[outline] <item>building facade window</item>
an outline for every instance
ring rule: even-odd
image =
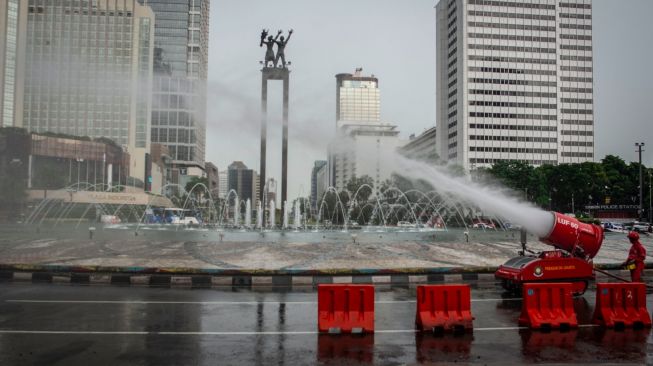
[[[17,55],[18,51],[18,30],[19,0],[4,0],[9,2],[7,4],[7,9],[5,41],[4,77],[3,94],[2,126],[13,126],[15,113],[14,109],[15,105]]]

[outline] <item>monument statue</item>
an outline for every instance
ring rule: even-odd
[[[268,36],[268,30],[263,29],[261,34],[260,45],[261,48],[265,43],[266,47],[266,52],[265,57],[264,66],[267,67],[269,62],[272,62],[272,67],[276,66],[275,65],[275,57],[273,47],[277,39],[282,32],[280,29],[275,37],[271,36],[273,35]],[[266,35],[267,37],[267,41],[265,41]]]
[[[260,36],[260,47],[266,46],[265,60],[259,62],[265,66],[261,70],[262,81],[261,88],[261,116],[259,190],[259,198],[265,208],[265,192],[267,156],[268,85],[270,81],[281,81],[283,85],[282,116],[281,176],[281,195],[282,213],[286,208],[287,195],[288,159],[288,143],[289,91],[290,85],[289,80],[291,71],[287,67],[291,63],[285,59],[285,48],[291,37],[293,30],[288,31],[287,37],[282,36],[283,31],[279,30],[275,36],[269,35],[269,29],[263,29]],[[274,47],[276,43],[276,55]]]
[[[269,35],[268,30],[264,29],[261,31],[260,46],[266,45],[266,50],[265,59],[263,63],[266,68],[270,67],[269,65],[271,62],[274,69],[275,67],[286,68],[288,64],[285,59],[285,48],[294,30],[289,30],[287,39],[286,37],[280,35],[284,32],[280,29],[275,36]],[[275,56],[273,47],[275,43],[277,46],[277,51]],[[279,60],[281,60],[281,64],[279,64]]]
[[[290,39],[291,35],[292,35],[293,31],[291,28],[288,33],[288,38],[286,39],[282,36],[281,36],[279,41],[276,41],[277,47],[277,51],[274,63],[278,68],[278,62],[280,58],[282,62],[281,66],[282,68],[286,68],[285,54],[285,47]]]

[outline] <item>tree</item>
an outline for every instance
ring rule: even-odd
[[[527,163],[520,161],[500,161],[492,166],[487,172],[497,179],[507,187],[521,193],[516,194],[527,200],[541,201],[543,193],[542,179],[542,175],[536,173],[535,168]]]
[[[623,159],[613,155],[608,155],[601,161],[607,180],[607,192],[610,201],[614,203],[626,203],[630,201],[629,196],[631,195],[637,184],[632,184],[628,178],[630,172],[629,171],[628,166]]]
[[[198,192],[203,192],[205,199],[209,197],[207,189],[202,189],[208,186],[208,177],[201,177],[193,176],[190,180],[185,186],[185,191],[190,194],[192,189],[195,188],[193,192],[198,198],[202,195]],[[202,183],[204,187],[201,187]],[[200,185],[196,187],[199,183]]]
[[[535,168],[523,162],[509,161],[498,162],[488,169],[484,169],[484,173],[499,180],[502,184],[517,191],[522,191],[521,195],[538,205],[555,211],[580,213],[586,204],[637,204],[639,164],[634,162],[627,165],[623,159],[616,156],[608,155],[598,163],[590,162],[575,164],[544,165]],[[645,182],[645,189],[649,182]]]
[[[447,171],[451,176],[456,177],[462,177],[466,174],[465,170],[463,166],[458,164],[451,164],[446,166],[447,170]]]
[[[367,202],[373,191],[374,183],[373,178],[367,175],[363,175],[362,177],[358,178],[354,176],[348,181],[346,185],[346,189],[351,193],[352,199],[356,199],[357,203]]]
[[[344,219],[347,212],[349,200],[349,195],[343,191],[338,194],[332,190],[328,190],[318,202],[318,210],[323,210],[318,212],[321,222],[328,220],[335,224],[341,225],[344,224]]]

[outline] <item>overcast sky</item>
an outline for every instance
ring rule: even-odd
[[[363,67],[365,73],[378,76],[381,93],[381,120],[398,125],[404,139],[413,133],[418,134],[435,124],[435,1],[417,0],[337,0],[323,1],[301,0],[268,1],[250,0],[213,0],[211,4],[210,27],[206,160],[215,163],[221,171],[234,160],[241,160],[250,168],[259,170],[261,64],[265,50],[258,47],[261,28],[295,30],[286,49],[286,56],[291,62],[289,129],[289,198],[310,193],[310,172],[314,160],[326,159],[326,145],[335,132],[335,74],[354,71],[355,67]],[[644,164],[653,165],[653,73],[650,66],[653,62],[653,33],[650,23],[653,6],[652,0],[593,0],[596,153],[599,160],[607,154],[616,154],[628,161],[636,160],[634,142],[643,141],[650,146],[644,154]],[[281,83],[275,83],[269,87],[268,155],[268,177],[280,178],[281,154]]]

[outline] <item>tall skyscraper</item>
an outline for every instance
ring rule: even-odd
[[[156,16],[154,46],[154,74],[152,120],[152,141],[164,144],[168,147],[176,166],[204,166],[205,152],[206,106],[206,87],[208,60],[208,40],[210,0],[138,0],[151,7]]]
[[[253,208],[257,205],[259,196],[257,194],[258,181],[257,172],[249,168],[241,161],[233,161],[228,167],[227,196],[232,189],[237,193],[239,201],[246,201],[250,198]],[[234,198],[232,195],[230,201]]]
[[[275,201],[275,207],[281,208],[282,204],[282,202],[277,201],[277,183],[275,179],[274,178],[271,178],[267,179],[266,187],[267,193],[267,202]]]
[[[467,168],[487,166],[502,160],[520,160],[535,165],[592,161],[594,157],[592,26],[592,9],[590,0],[505,0],[440,0],[437,6],[437,131],[440,158],[460,164]]]
[[[24,72],[25,58],[27,17],[28,0],[5,0],[0,2],[0,127],[20,126],[22,124]]]
[[[311,208],[315,210],[317,205],[318,200],[321,198],[318,194],[318,184],[319,186],[318,177],[318,173],[326,167],[328,161],[322,160],[316,160],[312,169],[311,174],[311,194],[310,198]]]
[[[336,99],[336,122],[344,121],[367,122],[380,122],[380,91],[378,87],[378,80],[374,75],[368,76],[362,76],[362,68],[357,68],[354,74],[342,73],[336,75],[337,88]]]
[[[146,181],[146,156],[150,149],[151,88],[153,60],[154,15],[149,7],[140,5],[136,0],[35,0],[29,2],[28,12],[24,102],[23,109],[23,127],[36,132],[52,132],[97,138],[106,137],[125,147],[130,155],[130,175]]]
[[[228,171],[226,170],[220,170],[218,174],[218,197],[221,198],[225,198],[226,195],[228,191]]]
[[[399,133],[395,125],[380,122],[380,92],[378,86],[378,80],[374,75],[368,76],[362,76],[362,68],[357,68],[354,74],[336,74],[336,123],[337,133],[335,139],[329,144],[328,153],[328,183],[339,191],[345,189],[347,184],[352,178],[367,175],[374,179],[375,189],[379,187],[382,181],[391,177],[391,172],[386,167],[382,160],[382,152],[393,151],[403,143],[398,137]]]

